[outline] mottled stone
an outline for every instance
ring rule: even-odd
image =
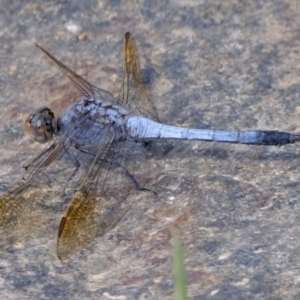
[[[300,52],[299,34],[300,18],[299,1],[119,1],[14,1],[2,0],[0,7],[0,113],[1,192],[20,177],[21,167],[43,148],[35,143],[23,133],[23,120],[37,108],[47,105],[60,114],[73,103],[78,93],[61,73],[33,44],[38,43],[90,82],[117,95],[121,80],[122,42],[125,31],[130,31],[136,38],[144,75],[161,121],[173,125],[218,129],[263,129],[299,132],[300,92],[299,74]],[[152,152],[150,185],[159,195],[141,194],[134,206],[114,229],[94,242],[78,255],[63,263],[58,260],[55,253],[57,228],[66,203],[53,207],[55,214],[48,208],[36,238],[26,243],[6,248],[1,240],[0,277],[0,299],[173,299],[171,228],[176,228],[183,242],[190,299],[299,299],[300,291],[300,225],[300,153],[298,144],[279,147],[265,147],[180,141],[167,141],[151,145]],[[84,32],[88,33],[86,40],[78,37]]]

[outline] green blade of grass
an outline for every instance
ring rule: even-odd
[[[173,267],[175,283],[175,299],[178,300],[187,300],[186,281],[186,275],[184,265],[184,260],[182,247],[178,236],[175,232],[173,235],[172,241],[173,247]]]

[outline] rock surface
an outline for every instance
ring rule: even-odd
[[[36,108],[46,105],[60,112],[71,104],[77,92],[59,71],[33,44],[37,42],[90,82],[117,95],[121,80],[122,52],[122,40],[125,32],[130,31],[136,38],[145,80],[149,85],[150,94],[163,122],[174,125],[216,129],[274,129],[299,133],[300,95],[299,73],[300,53],[300,4],[296,1],[119,1],[30,1],[2,0],[0,8],[0,113],[1,192],[5,190],[20,177],[22,168],[41,148],[23,133],[23,120]],[[98,239],[80,254],[65,262],[60,262],[55,254],[57,228],[47,227],[47,220],[41,226],[42,234],[28,244],[17,244],[13,249],[2,251],[0,261],[0,299],[173,299],[173,288],[171,230],[175,227],[182,240],[190,299],[300,299],[300,234],[300,153],[298,144],[279,147],[261,147],[198,142],[168,141],[153,146],[155,157],[151,169],[151,184],[158,196],[140,197],[138,202],[112,231]],[[49,215],[49,222],[55,220],[57,227],[60,219]]]

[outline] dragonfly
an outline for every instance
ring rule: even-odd
[[[86,247],[97,237],[103,235],[114,227],[128,211],[132,199],[141,191],[150,191],[145,187],[147,168],[146,161],[145,142],[157,139],[183,139],[259,145],[283,145],[300,141],[300,134],[270,130],[234,131],[181,128],[160,123],[156,109],[149,97],[146,87],[143,82],[136,43],[131,33],[127,32],[124,38],[124,60],[122,81],[119,96],[115,97],[109,92],[94,86],[66,66],[51,54],[40,46],[36,45],[70,80],[82,95],[75,105],[71,106],[61,117],[56,117],[50,108],[42,107],[38,109],[25,120],[25,129],[37,142],[47,144],[46,148],[26,166],[24,176],[0,196],[0,228],[1,236],[15,236],[21,239],[30,233],[33,227],[39,227],[41,207],[51,198],[52,184],[57,184],[56,177],[67,178],[66,182],[74,180],[74,192],[58,226],[57,243],[57,255],[59,259],[66,260]],[[64,157],[74,166],[74,172],[70,175],[62,165]],[[55,164],[60,168],[50,169]]]

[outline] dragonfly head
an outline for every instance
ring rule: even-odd
[[[57,123],[57,119],[54,118],[54,114],[49,108],[45,107],[40,107],[42,108],[37,109],[35,113],[30,115],[26,118],[24,126],[25,126],[25,130],[29,135],[33,136],[36,141],[40,143],[44,143],[50,141],[53,137],[54,134],[57,133],[58,129]]]

